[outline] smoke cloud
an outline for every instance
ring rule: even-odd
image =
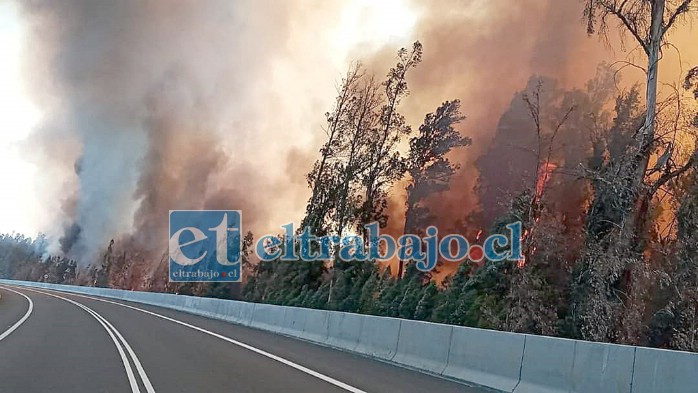
[[[44,110],[44,121],[29,143],[34,160],[51,172],[42,183],[55,230],[48,229],[59,239],[55,246],[84,265],[92,263],[111,238],[128,237],[141,249],[152,251],[154,256],[164,251],[168,210],[208,208],[243,209],[246,228],[269,231],[292,219],[298,219],[307,195],[304,174],[314,158],[312,152],[320,142],[322,114],[332,104],[334,82],[345,66],[344,49],[336,38],[321,42],[306,25],[332,33],[330,16],[342,14],[335,5],[269,2],[187,1],[178,3],[65,1],[39,1],[23,4],[24,16],[30,28],[31,46],[26,54],[27,71],[36,104]],[[313,75],[324,83],[317,85],[306,76]]]
[[[404,109],[412,125],[418,125],[425,113],[432,111],[445,99],[460,98],[466,119],[459,126],[460,132],[473,138],[473,145],[454,153],[454,160],[461,164],[461,169],[452,180],[451,190],[435,197],[431,209],[436,213],[440,228],[452,229],[471,214],[483,208],[476,189],[480,172],[476,163],[478,157],[486,153],[494,141],[499,120],[521,90],[525,88],[533,74],[553,80],[557,88],[568,88],[582,86],[595,75],[597,66],[613,54],[597,40],[587,36],[581,22],[582,2],[541,0],[516,2],[502,0],[486,1],[473,0],[455,4],[447,1],[437,1],[423,8],[415,34],[423,42],[425,50],[423,63],[415,70],[409,82],[412,95],[406,100]],[[376,63],[386,66],[391,60],[389,52],[385,52],[376,57]],[[525,126],[513,131],[515,135],[530,132],[527,120]],[[467,223],[473,227],[489,225],[485,219]],[[504,170],[499,166],[499,173],[487,173],[486,176],[501,176]]]
[[[453,154],[462,166],[450,188],[432,207],[444,231],[458,225],[456,221],[484,207],[476,191],[480,173],[476,161],[490,150],[501,117],[535,74],[553,81],[556,90],[581,87],[596,74],[598,63],[624,57],[585,33],[579,1],[533,0],[529,1],[489,0],[410,2],[401,1],[340,3],[304,0],[294,2],[225,0],[164,2],[146,1],[36,1],[21,3],[32,44],[25,52],[25,69],[35,105],[43,111],[43,120],[27,144],[27,152],[42,170],[39,194],[44,196],[49,235],[56,239],[53,250],[75,258],[84,266],[95,262],[110,239],[120,239],[155,265],[166,248],[167,216],[169,209],[243,209],[243,226],[258,233],[278,231],[279,225],[301,219],[309,193],[305,180],[323,142],[323,114],[332,108],[336,84],[352,60],[360,60],[381,76],[395,63],[395,51],[418,39],[425,45],[424,61],[408,78],[411,94],[400,108],[414,128],[445,99],[460,98],[466,119],[458,128],[473,139],[473,145]],[[396,187],[389,207],[393,213],[387,232],[400,232],[404,193]]]

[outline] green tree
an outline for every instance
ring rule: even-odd
[[[572,296],[572,316],[576,321],[577,331],[585,338],[596,340],[622,340],[636,343],[638,334],[629,332],[629,320],[634,320],[637,325],[642,319],[636,306],[640,306],[647,289],[639,284],[644,273],[643,263],[653,198],[662,187],[687,172],[698,160],[698,154],[693,154],[682,166],[677,166],[678,152],[673,147],[673,138],[666,139],[662,132],[658,133],[658,73],[662,58],[662,49],[668,45],[668,33],[680,21],[695,12],[695,0],[584,0],[588,33],[607,33],[609,21],[614,20],[618,22],[621,32],[629,33],[646,57],[646,67],[640,67],[646,74],[644,121],[634,132],[622,158],[613,161],[609,166],[616,174],[606,186],[598,187],[588,221],[602,229],[606,233],[591,233],[584,255],[572,286],[577,293]],[[649,167],[650,158],[659,153],[659,158],[653,168]],[[598,312],[605,317],[600,322]],[[591,264],[604,264],[600,268]]]
[[[382,84],[385,101],[379,113],[379,123],[374,132],[370,133],[367,162],[368,166],[362,178],[365,189],[365,194],[361,208],[362,222],[366,223],[375,221],[380,222],[384,227],[387,217],[384,213],[387,204],[387,189],[404,175],[404,159],[397,150],[398,145],[403,137],[411,133],[411,127],[407,124],[403,115],[397,110],[401,101],[409,92],[407,81],[408,70],[415,67],[421,62],[423,50],[421,42],[416,41],[410,50],[403,48],[398,51],[398,64],[389,70],[386,80]]]
[[[438,290],[436,285],[432,280],[421,292],[421,297],[416,305],[416,309],[414,313],[414,319],[421,320],[431,320],[435,305],[438,298]]]
[[[448,190],[450,179],[460,166],[453,163],[445,156],[455,148],[469,145],[473,142],[470,138],[461,136],[454,126],[464,119],[460,111],[460,100],[445,101],[435,112],[426,115],[423,123],[419,129],[419,134],[410,140],[410,149],[406,164],[409,180],[406,188],[407,194],[404,233],[409,234],[420,234],[420,228],[426,228],[432,220],[426,202],[427,198],[437,193]],[[400,260],[397,277],[402,279],[405,262]]]

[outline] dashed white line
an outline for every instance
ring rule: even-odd
[[[8,288],[4,286],[0,286],[0,288],[4,289],[22,296],[27,300],[29,304],[28,309],[24,316],[17,322],[0,335],[0,342],[7,337],[26,321],[32,313],[34,306],[33,301],[27,296],[15,290]]]

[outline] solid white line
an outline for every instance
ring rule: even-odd
[[[125,304],[108,300],[74,293],[69,293],[71,295],[108,303],[117,305],[145,313],[198,331],[220,339],[248,350],[276,361],[336,386],[353,393],[366,393],[365,391],[342,382],[320,373],[298,364],[286,359],[241,342],[208,330],[153,312]]]
[[[140,389],[139,387],[131,366],[121,344],[107,324],[109,323],[92,309],[71,299],[66,298],[50,293],[28,288],[23,288],[25,289],[34,292],[57,298],[73,304],[87,312],[100,323],[107,332],[117,348],[119,354],[127,375],[132,392],[133,393],[140,393]],[[114,332],[118,335],[118,333],[114,328]]]
[[[148,393],[156,393],[141,363],[132,348],[121,334],[110,322],[103,318],[100,314],[95,314],[100,318],[110,327],[121,341],[124,346],[131,357],[135,365],[139,375],[144,384],[145,388]]]
[[[12,289],[8,288],[4,286],[0,286],[0,288],[13,292],[24,297],[28,301],[29,305],[28,309],[24,316],[17,322],[0,335],[0,342],[4,339],[17,329],[21,325],[27,320],[32,313],[34,306],[33,301],[26,295]]]

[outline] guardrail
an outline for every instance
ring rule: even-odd
[[[392,318],[319,310],[179,295],[8,280],[0,280],[2,284],[28,286],[104,297],[153,305],[186,312],[265,330],[356,353],[424,372],[505,392],[526,393],[590,392],[638,393],[653,392],[681,393],[698,391],[698,354],[685,352],[599,343],[471,328]]]

